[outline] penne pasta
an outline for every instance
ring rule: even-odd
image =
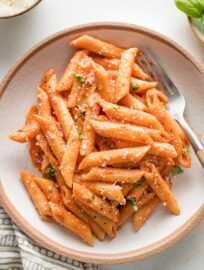
[[[34,181],[39,187],[42,191],[46,197],[48,201],[50,201],[54,203],[61,204],[61,199],[60,194],[55,183],[51,180],[46,179],[44,178],[40,178],[35,176],[33,179]]]
[[[40,88],[44,90],[45,91],[46,91],[47,83],[50,78],[54,73],[54,71],[55,70],[51,69],[50,70],[46,72],[43,76],[41,81]]]
[[[46,117],[51,116],[51,106],[49,100],[49,98],[46,92],[46,91],[39,87],[37,88],[38,96],[38,114],[41,116]]]
[[[46,173],[46,171],[49,165],[50,165],[49,161],[45,155],[43,155],[41,163],[40,172],[41,170],[42,175],[45,175]]]
[[[177,159],[178,163],[184,166],[185,167],[191,167],[191,161],[189,153],[183,153],[182,150],[188,140],[187,140],[185,135],[184,133],[176,122],[169,114],[166,110],[164,106],[168,101],[164,95],[159,91],[157,89],[153,89],[147,92],[147,103],[150,111],[159,121],[164,127],[164,129],[172,135],[171,143],[172,143],[176,150],[178,155]]]
[[[65,180],[67,186],[71,188],[72,187],[73,179],[74,172],[76,164],[79,151],[80,143],[79,137],[77,132],[75,126],[73,126],[71,131],[69,139],[68,138],[66,149],[60,166],[61,172]]]
[[[136,183],[138,182],[132,183],[127,183],[129,182],[125,183],[122,183],[121,186],[122,190],[121,190],[123,195],[126,197],[127,195],[132,189],[133,188],[135,183]]]
[[[32,139],[39,133],[40,129],[40,128],[34,117],[34,116],[37,112],[37,108],[34,104],[33,106],[31,106],[28,112],[26,117],[26,121],[25,126],[21,129],[13,133],[9,136],[10,139],[20,143],[24,143],[28,141],[30,139]]]
[[[126,148],[120,149],[103,151],[97,152],[93,152],[86,156],[79,165],[79,170],[83,170],[87,169],[91,167],[104,166],[122,163],[127,163],[131,161],[134,162],[139,162],[145,155],[149,150],[151,146],[145,146],[143,147]]]
[[[84,35],[70,42],[69,45],[75,47],[83,49],[86,49],[90,51],[109,58],[120,58],[122,53],[124,50],[115,46],[111,44],[92,37],[87,35]]]
[[[134,214],[134,221],[133,219],[134,228],[137,230],[141,229],[140,228],[152,213],[158,205],[160,202],[158,198],[156,197],[155,196],[149,203],[145,205]]]
[[[150,151],[149,149],[149,154],[156,155],[164,157],[176,158],[177,157],[177,153],[175,149],[172,145],[168,143],[164,143],[154,142],[151,146]]]
[[[168,208],[170,212],[176,215],[179,215],[180,213],[180,209],[176,200],[175,196],[174,196],[166,182],[163,180],[160,174],[156,168],[153,164],[147,164],[149,165],[141,166],[145,171],[144,176],[146,179],[146,180],[158,197],[161,201],[161,202],[165,203],[166,207]]]
[[[65,185],[66,185],[64,178],[63,178],[59,169],[59,164],[57,160],[53,154],[45,137],[42,133],[39,133],[36,138],[37,142],[36,141],[37,146],[41,149],[46,157],[49,161],[49,162],[55,171],[55,177],[59,186],[61,187]]]
[[[149,89],[156,87],[157,83],[158,82],[153,82],[140,80],[133,77],[131,77],[131,85],[130,89],[133,94],[140,94],[144,93]]]
[[[91,230],[94,235],[101,241],[103,241],[105,237],[105,233],[97,223],[88,215],[87,215],[85,211],[77,205],[72,196],[72,191],[65,186],[63,186],[61,192],[63,203],[67,209],[73,213],[74,215],[88,224],[89,224]]]
[[[104,67],[107,70],[118,70],[119,65],[120,61],[119,59],[112,59],[97,57],[92,57],[94,61],[95,62],[100,65]],[[132,76],[133,76],[139,79],[144,80],[148,78],[148,76],[135,62],[133,65],[132,72]]]
[[[75,77],[73,80],[73,85],[72,85],[70,93],[68,98],[67,107],[70,108],[75,108],[73,107],[77,106],[77,101],[80,89],[80,83]]]
[[[136,169],[133,170],[129,169],[109,168],[91,168],[89,172],[81,176],[81,180],[90,181],[100,181],[109,182],[116,183],[114,182],[127,183],[135,183],[143,176],[144,172],[140,170]]]
[[[121,149],[119,148],[124,148],[139,147],[143,145],[140,143],[138,143],[130,141],[124,140],[114,139],[113,142],[114,140],[115,147]]]
[[[122,227],[123,224],[136,212],[154,198],[154,193],[146,193],[140,198],[138,202],[134,200],[135,201],[128,201],[127,204],[120,209],[119,219],[119,223],[118,221],[117,225],[119,228]]]
[[[36,145],[42,150],[44,154],[47,158],[52,166],[52,167],[57,168],[59,165],[57,160],[54,156],[45,137],[43,134],[44,133],[39,133],[36,137]]]
[[[67,140],[71,131],[74,122],[70,113],[66,106],[66,105],[63,98],[60,93],[56,91],[57,83],[56,76],[54,73],[50,78],[47,84],[47,92],[49,96],[51,103],[52,107],[59,122],[63,132],[65,139]]]
[[[129,140],[127,141],[138,142],[144,144],[152,144],[153,142],[152,138],[146,133],[142,129],[138,128],[135,126],[127,124],[113,123],[103,122],[101,121],[91,120],[91,125],[97,134],[101,135],[99,136],[110,137],[116,139]]]
[[[35,118],[39,124],[48,142],[50,147],[55,155],[58,161],[61,162],[65,151],[65,143],[60,132],[59,132],[58,128],[56,124],[51,118],[47,118],[47,119],[38,115],[35,115]]]
[[[148,113],[142,112],[144,111],[135,110],[121,106],[114,104],[108,102],[102,99],[98,100],[100,106],[101,106],[106,115],[107,115],[112,118],[137,125],[141,126],[163,130],[162,126],[154,116]]]
[[[76,52],[67,66],[65,71],[57,86],[57,90],[60,91],[68,91],[71,89],[74,79],[74,73],[76,72],[78,63],[79,63],[82,58],[86,55],[87,55],[87,51],[83,50]]]
[[[77,202],[80,206],[86,213],[88,215],[93,219],[94,219],[97,224],[103,229],[108,236],[112,238],[115,237],[115,236],[117,232],[117,228],[116,223],[115,223],[104,216],[100,214],[92,209],[88,207],[84,204],[77,201]]]
[[[141,197],[145,192],[148,187],[148,183],[145,181],[144,180],[141,184],[140,180],[139,182],[136,182],[136,186],[132,188],[130,192],[128,193],[127,198],[128,200],[132,200],[130,199],[135,198],[136,202],[137,200],[138,202]]]
[[[94,63],[92,63],[96,78],[97,83],[97,87],[99,92],[101,96],[101,97],[107,101],[113,102],[114,98],[114,90],[110,82],[108,74],[105,69],[101,66],[98,65]]]
[[[52,219],[52,212],[47,199],[46,197],[35,182],[34,179],[34,175],[33,175],[27,171],[21,170],[20,173],[22,181],[32,200],[37,210],[42,218],[43,219],[47,221],[51,221]]]
[[[92,182],[88,181],[90,182],[85,182],[83,183],[89,190],[93,192],[97,195],[104,197],[110,200],[116,201],[118,203],[122,205],[126,203],[126,201],[122,193],[121,188],[120,186],[114,184],[110,184],[105,182]]]
[[[80,237],[87,243],[91,246],[93,246],[93,240],[90,228],[88,224],[78,218],[70,212],[64,209],[61,205],[50,202],[50,204],[49,202],[52,211],[53,217],[58,223],[64,226],[76,234]]]
[[[115,97],[114,99],[115,103],[116,103],[129,93],[131,78],[133,66],[136,55],[138,51],[136,48],[131,48],[127,50],[126,50],[122,53],[118,70],[118,73],[116,81]]]
[[[148,110],[147,106],[136,97],[136,96],[129,93],[127,95],[122,98],[119,102],[119,106],[120,105],[127,107],[131,109],[138,110],[142,111],[147,112]]]
[[[40,171],[41,169],[41,165],[43,158],[43,153],[40,148],[37,144],[36,138],[35,138],[28,140],[29,144],[29,152],[31,159],[32,162],[35,167]]]
[[[92,127],[91,123],[92,119],[95,119],[99,113],[99,107],[97,103],[92,104],[94,105],[88,107],[86,111],[86,113],[84,121],[82,136],[82,140],[80,148],[80,154],[81,156],[85,156],[92,152],[94,148],[95,138],[95,131]]]
[[[73,186],[73,195],[75,199],[86,205],[100,214],[106,217],[114,222],[117,222],[118,220],[118,213],[119,215],[118,209],[113,207],[106,201],[102,199],[98,196],[93,193],[88,189],[85,186],[74,183]]]

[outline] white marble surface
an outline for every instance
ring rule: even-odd
[[[204,65],[204,45],[199,42],[194,36],[190,29],[188,22],[184,15],[175,8],[173,0],[86,0],[77,0],[73,1],[65,0],[43,0],[34,10],[20,17],[4,20],[0,20],[0,79],[2,78],[13,63],[28,49],[42,39],[58,31],[68,27],[89,22],[106,21],[118,21],[132,23],[148,27],[158,31],[173,39],[186,49],[199,61]],[[169,249],[162,253],[141,261],[123,265],[111,265],[101,266],[101,270],[121,270],[125,268],[127,270],[172,270],[176,269],[183,270],[204,270],[204,221],[199,224],[195,230],[184,239]]]

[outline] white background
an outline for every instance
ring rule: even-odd
[[[76,0],[72,1],[66,0],[43,0],[35,9],[22,16],[11,19],[0,20],[0,78],[2,78],[11,66],[23,53],[39,41],[48,36],[58,31],[68,27],[89,22],[104,21],[114,21],[127,22],[148,27],[158,31],[176,41],[186,49],[199,61],[204,65],[204,45],[199,42],[191,31],[186,18],[181,12],[176,9],[173,0]],[[169,249],[162,253],[141,261],[124,265],[102,266],[101,269],[106,270],[120,270],[124,269],[129,270],[173,270],[177,269],[182,270],[204,270],[204,221],[199,224],[195,230],[184,239]]]

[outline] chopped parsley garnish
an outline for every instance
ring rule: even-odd
[[[46,175],[50,178],[51,178],[55,177],[56,171],[52,166],[48,166],[46,171]]]
[[[83,75],[76,73],[74,74],[75,78],[77,78],[80,83],[82,84],[86,81],[85,80],[83,76]]]
[[[132,198],[130,201],[133,208],[135,212],[138,211],[138,206],[135,198]]]
[[[78,132],[78,136],[81,141],[83,138],[83,134],[81,130],[79,131]]]
[[[95,196],[96,197],[94,193],[93,192],[91,199],[92,201],[95,200]]]
[[[139,88],[139,85],[136,83],[132,83],[132,90],[135,91]]]
[[[189,151],[188,147],[182,147],[182,153],[188,153]]]
[[[82,117],[86,116],[86,111],[83,111],[79,113],[78,116],[78,117]]]
[[[133,186],[134,188],[139,186],[143,183],[143,179],[141,179],[139,180],[134,183],[133,182]]]
[[[184,172],[182,168],[178,165],[175,165],[172,170],[172,174],[175,176]]]

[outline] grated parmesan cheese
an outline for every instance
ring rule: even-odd
[[[0,3],[0,17],[7,17],[16,15],[28,9],[34,5],[34,4],[38,2],[38,0],[1,0]]]

